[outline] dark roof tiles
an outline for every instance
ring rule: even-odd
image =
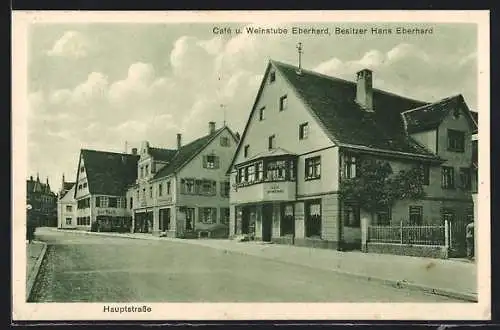
[[[140,157],[137,155],[82,149],[81,152],[85,166],[89,190],[91,194],[98,194],[119,196],[124,194],[127,186],[134,182],[137,177],[137,164]]]

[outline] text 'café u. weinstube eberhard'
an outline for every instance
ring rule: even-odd
[[[446,98],[434,103],[422,102],[372,88],[372,72],[366,69],[359,71],[355,82],[348,81],[316,73],[271,60],[268,65],[229,170],[232,189],[230,195],[230,235],[249,234],[260,240],[291,244],[339,249],[360,246],[361,239],[360,218],[364,215],[361,205],[344,203],[338,198],[341,179],[355,177],[359,171],[359,160],[368,155],[389,162],[393,172],[418,167],[423,171],[423,183],[426,197],[419,200],[402,200],[376,214],[373,222],[388,225],[402,221],[417,225],[443,223],[443,217],[462,214],[473,215],[471,188],[476,169],[473,165],[471,135],[477,131],[477,114],[469,110],[461,95]]]

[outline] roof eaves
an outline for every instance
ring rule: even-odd
[[[382,149],[357,145],[341,143],[340,147],[362,151],[375,154],[382,154],[398,156],[405,158],[421,159],[425,159],[430,161],[441,162],[444,160],[438,157],[438,156],[433,154],[427,155],[412,153],[405,152],[392,150]]]

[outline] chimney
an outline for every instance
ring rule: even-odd
[[[131,150],[133,155],[137,155],[137,148],[132,148]]]
[[[209,124],[209,134],[213,134],[215,131],[215,125],[216,123],[212,121],[210,121]]]
[[[33,176],[30,176],[30,181],[33,181]]]
[[[179,132],[177,135],[177,149],[180,149],[182,144],[181,145],[181,140],[182,136]]]
[[[373,100],[372,77],[372,71],[368,69],[363,69],[357,73],[356,96],[356,101],[364,110],[369,112],[373,112]]]

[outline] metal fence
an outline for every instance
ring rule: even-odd
[[[447,225],[440,226],[436,225],[416,226],[403,226],[402,224],[398,226],[368,226],[368,241],[371,242],[387,243],[406,244],[437,246],[444,246],[447,239],[446,231]]]

